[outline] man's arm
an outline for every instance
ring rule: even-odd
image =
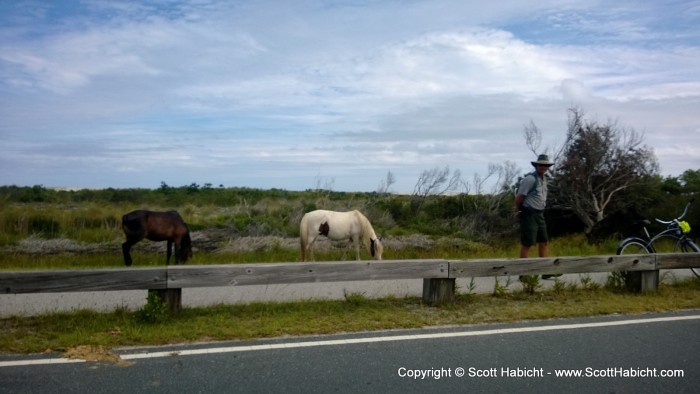
[[[516,194],[515,200],[515,204],[516,212],[517,212],[521,211],[522,207],[522,203],[524,202],[526,196],[522,194]]]

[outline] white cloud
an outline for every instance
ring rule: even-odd
[[[468,175],[485,170],[489,162],[512,160],[526,165],[530,158],[522,140],[522,127],[532,120],[544,131],[548,146],[564,136],[567,107],[580,104],[591,116],[619,119],[621,124],[643,131],[669,175],[698,166],[698,129],[695,117],[700,92],[697,8],[686,2],[664,7],[619,2],[612,8],[606,2],[546,1],[520,1],[485,5],[459,1],[401,3],[230,2],[118,3],[91,2],[64,10],[54,3],[44,5],[41,12],[23,13],[12,8],[0,16],[0,134],[3,166],[14,170],[0,176],[0,183],[40,184],[70,186],[152,186],[167,176],[169,184],[205,183],[233,185],[248,181],[259,187],[307,188],[321,170],[324,177],[338,177],[336,186],[352,190],[373,190],[389,169],[397,176],[402,191],[410,191],[421,170],[448,165]],[[153,174],[159,163],[176,162],[173,172]],[[96,170],[112,176],[86,176]]]

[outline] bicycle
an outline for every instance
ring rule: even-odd
[[[666,226],[666,229],[660,232],[652,237],[648,231],[646,226],[651,224],[650,220],[645,219],[634,222],[641,224],[645,238],[635,237],[629,237],[620,242],[617,249],[616,255],[628,254],[665,253],[696,252],[700,252],[700,248],[687,236],[690,231],[690,227],[688,223],[682,220],[687,213],[690,206],[694,200],[693,198],[685,207],[682,214],[678,218],[668,221],[657,219],[655,221]],[[700,277],[700,268],[691,268],[691,270],[696,276]]]

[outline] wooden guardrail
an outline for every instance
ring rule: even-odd
[[[700,267],[700,253],[677,253],[672,254],[617,255],[611,256],[559,257],[519,259],[434,260],[400,260],[297,263],[201,265],[166,266],[157,268],[137,268],[69,270],[15,271],[0,271],[0,294],[136,290],[142,289],[156,292],[167,301],[173,314],[179,312],[181,305],[181,289],[186,288],[353,281],[412,279],[423,279],[423,298],[426,303],[436,305],[454,300],[455,278],[606,272],[626,272],[627,285],[632,291],[643,292],[655,290],[659,284],[659,269],[683,269]]]

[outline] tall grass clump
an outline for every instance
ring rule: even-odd
[[[143,308],[136,313],[136,317],[139,322],[150,324],[163,323],[170,319],[169,309],[168,306],[162,298],[154,291],[149,291],[147,298],[147,301]]]
[[[68,238],[84,242],[109,242],[119,235],[122,211],[115,207],[102,207],[91,203],[79,204],[81,205],[27,204],[7,204],[0,212],[0,245],[16,244],[19,240],[33,236],[47,239],[58,238]]]

